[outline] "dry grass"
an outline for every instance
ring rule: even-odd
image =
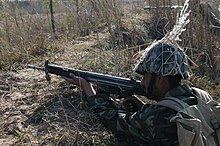
[[[0,145],[103,145],[117,145],[117,142],[109,131],[108,131],[101,125],[99,120],[90,112],[79,89],[67,83],[59,77],[52,76],[52,82],[49,84],[45,81],[43,73],[24,68],[27,63],[42,65],[44,60],[48,59],[52,62],[62,66],[98,72],[125,77],[129,77],[133,75],[131,69],[135,62],[135,56],[139,49],[143,49],[137,47],[131,48],[125,47],[129,44],[120,44],[123,37],[120,32],[116,39],[114,31],[118,24],[128,29],[134,41],[139,34],[142,35],[145,29],[141,27],[146,19],[150,21],[154,14],[142,14],[142,10],[138,10],[138,7],[133,6],[128,9],[121,7],[120,12],[127,12],[123,15],[117,16],[113,2],[110,9],[104,9],[109,5],[110,1],[103,1],[103,5],[97,1],[93,1],[98,5],[103,7],[97,7],[92,11],[91,20],[95,21],[87,24],[85,13],[80,13],[82,26],[80,32],[77,28],[76,17],[74,14],[75,10],[67,8],[64,13],[56,14],[57,39],[53,38],[51,31],[49,19],[47,14],[34,14],[23,13],[18,8],[11,12],[7,6],[7,9],[0,10],[5,15],[0,15],[0,68],[4,70],[0,72],[0,112],[2,116],[0,119]],[[200,33],[199,28],[206,26],[200,26],[196,23],[191,25],[196,28],[190,29],[193,33],[188,32],[182,36],[185,37],[182,46],[190,48],[197,48],[192,51],[198,50],[197,46],[203,42],[207,42],[205,45],[206,49],[199,50],[197,54],[206,51],[216,64],[217,78],[219,77],[220,66],[217,63],[219,59],[219,52],[215,50],[219,49],[219,40],[210,34],[206,36],[206,30]],[[219,81],[213,82],[210,78],[210,70],[207,64],[200,64],[206,69],[202,74],[199,72],[201,68],[193,69],[193,72],[203,76],[196,76],[191,79],[191,83],[208,91],[214,97],[219,97],[220,92]],[[81,8],[85,8],[88,3],[80,3]],[[85,35],[84,30],[89,30],[89,35]],[[146,42],[152,41],[148,35]],[[208,52],[211,45],[213,50]],[[199,61],[193,60],[199,65]],[[188,41],[192,38],[193,42]],[[136,44],[133,42],[131,46]],[[134,10],[135,13],[130,13]]]
[[[0,110],[3,116],[0,118],[1,132],[0,141],[2,145],[75,145],[109,145],[114,142],[114,137],[103,127],[95,116],[91,113],[89,111],[87,107],[83,102],[82,95],[76,90],[74,86],[68,84],[58,78],[53,78],[52,82],[49,86],[43,77],[40,72],[33,72],[30,70],[25,70],[16,74],[12,73],[8,74],[1,74],[1,82],[6,82],[5,86],[1,88],[1,108]]]

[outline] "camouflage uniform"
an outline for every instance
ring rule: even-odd
[[[104,95],[95,95],[95,96],[88,98],[88,102],[91,107],[91,109],[103,122],[105,126],[116,134],[121,133],[128,136],[127,140],[128,139],[134,142],[133,137],[137,140],[142,140],[135,144],[133,143],[129,145],[139,145],[142,143],[149,146],[174,146],[178,145],[178,140],[176,123],[171,123],[170,120],[177,112],[166,107],[155,104],[147,104],[143,105],[141,109],[135,112],[129,112],[121,108],[114,102],[108,97]],[[144,74],[145,72],[155,74],[159,74],[163,76],[179,76],[183,79],[190,77],[189,71],[189,67],[187,57],[183,50],[177,46],[168,43],[164,43],[159,41],[152,44],[147,48],[137,64],[133,70],[140,74]],[[168,91],[162,98],[155,100],[159,102],[165,97],[175,97],[180,99],[184,101],[190,105],[195,105],[197,102],[196,95],[207,101],[211,98],[209,94],[202,90],[196,88],[192,88],[186,85],[181,85]],[[147,92],[151,91],[149,88],[151,84],[149,83]]]
[[[111,99],[104,95],[96,95],[89,98],[88,101],[92,111],[102,120],[104,125],[114,132],[115,134],[122,133],[126,135],[135,137],[140,140],[139,144],[143,143],[150,146],[178,146],[178,141],[176,129],[176,124],[170,122],[170,118],[174,116],[176,112],[168,108],[154,104],[147,104],[142,107],[139,111],[133,113],[127,112],[115,104]],[[182,85],[168,92],[164,97],[176,97],[184,101],[190,105],[194,105],[197,103],[196,99],[192,93],[192,90],[195,94],[199,94],[206,100],[210,100],[211,98],[209,94],[202,90],[196,88],[192,88],[186,85]]]

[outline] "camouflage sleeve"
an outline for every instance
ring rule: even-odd
[[[105,125],[106,123],[108,128],[110,124],[110,130],[112,130],[118,132],[122,132],[128,135],[130,135],[141,138],[145,141],[156,141],[156,139],[164,140],[166,140],[171,138],[167,138],[167,135],[176,137],[176,128],[174,123],[170,123],[169,121],[172,116],[170,116],[175,114],[175,112],[169,109],[165,110],[164,109],[166,108],[156,105],[144,105],[140,111],[134,113],[126,112],[125,110],[121,109],[115,105],[113,101],[112,101],[107,97],[103,95],[97,95],[88,99],[88,101],[90,105],[93,112],[104,121]]]

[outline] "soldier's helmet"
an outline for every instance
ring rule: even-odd
[[[156,43],[151,45],[151,46],[146,49],[144,54],[136,65],[134,69],[137,73],[142,74],[145,72],[152,73],[156,73],[165,76],[171,75],[172,76],[177,75],[181,75],[183,79],[190,78],[189,67],[187,56],[184,51],[180,48],[179,48],[174,45],[166,43],[163,43],[159,42],[161,43]]]

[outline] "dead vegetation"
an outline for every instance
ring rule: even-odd
[[[83,104],[82,96],[77,91],[74,86],[70,85],[59,79],[54,78],[51,84],[46,83],[44,77],[40,72],[34,72],[30,70],[24,72],[4,74],[1,75],[2,82],[6,82],[5,87],[2,87],[1,108],[1,128],[1,144],[6,145],[79,145],[84,145],[109,144],[115,141],[111,134],[105,130],[105,129],[95,117],[92,113],[89,113],[87,108]]]
[[[52,80],[50,84],[45,80],[44,73],[24,68],[27,63],[42,65],[44,60],[48,59],[53,63],[63,66],[92,71],[125,77],[129,77],[134,74],[131,69],[136,61],[136,53],[145,47],[154,39],[159,39],[163,33],[170,30],[174,24],[177,10],[166,9],[159,9],[162,5],[176,4],[172,1],[145,1],[151,6],[157,6],[160,12],[154,10],[144,11],[142,6],[145,2],[135,3],[129,2],[121,5],[122,1],[108,0],[98,1],[94,0],[90,1],[73,1],[65,4],[58,0],[54,5],[54,13],[56,32],[56,39],[52,31],[49,12],[49,7],[41,7],[42,13],[40,13],[36,10],[30,12],[24,9],[20,9],[18,5],[0,1],[0,66],[1,70],[0,75],[0,112],[2,116],[0,118],[0,145],[112,145],[118,145],[113,135],[102,126],[99,121],[89,110],[79,89],[74,86],[67,83],[60,77],[52,76]],[[220,42],[219,37],[215,35],[200,13],[198,9],[193,9],[191,19],[192,21],[183,35],[181,45],[186,48],[191,58],[196,65],[192,67],[192,73],[196,75],[189,81],[193,84],[206,90],[214,97],[219,100],[220,95],[219,78],[220,73],[219,58],[219,47]],[[47,6],[50,4],[43,0],[42,5]],[[176,1],[179,5],[185,1]]]

